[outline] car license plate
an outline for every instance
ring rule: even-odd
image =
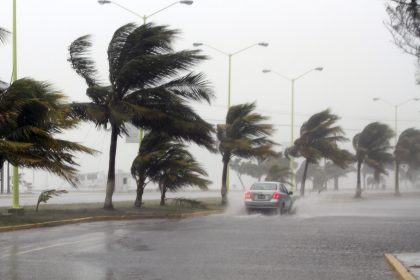
[[[265,195],[261,194],[259,196],[258,194],[258,199],[265,199]]]

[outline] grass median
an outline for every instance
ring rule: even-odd
[[[178,218],[183,217],[197,213],[208,213],[224,210],[220,203],[220,198],[201,198],[196,200],[168,199],[166,206],[160,206],[158,200],[145,201],[141,208],[133,208],[133,201],[123,201],[113,202],[115,210],[106,210],[102,208],[103,203],[88,203],[66,204],[41,204],[37,213],[34,206],[30,206],[24,207],[25,211],[24,216],[19,216],[6,214],[9,207],[0,207],[0,228],[3,227],[37,224],[58,221],[67,221],[92,217],[89,221],[121,219],[140,218]]]

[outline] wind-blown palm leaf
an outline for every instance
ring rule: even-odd
[[[76,73],[83,77],[88,85],[89,86],[95,86],[99,83],[96,80],[97,72],[94,61],[90,56],[89,48],[92,46],[91,39],[90,35],[86,35],[81,37],[80,37],[71,43],[69,47],[69,53],[70,55],[68,59]]]
[[[47,203],[48,200],[54,196],[58,196],[64,193],[68,193],[68,191],[66,190],[60,190],[52,189],[50,190],[42,191],[38,198],[37,204],[36,207],[36,212],[38,212],[38,209],[41,202],[46,203]]]
[[[10,32],[9,31],[5,29],[0,27],[0,43],[5,43],[7,41],[8,37],[10,34]]]

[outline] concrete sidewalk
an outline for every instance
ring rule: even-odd
[[[420,252],[415,253],[411,253],[389,254],[385,254],[385,258],[390,266],[394,271],[397,279],[408,280],[420,280]]]

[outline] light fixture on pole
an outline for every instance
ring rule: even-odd
[[[196,42],[192,44],[195,47],[205,46],[228,57],[228,97],[227,104],[228,110],[231,106],[231,82],[232,62],[232,58],[233,56],[251,48],[257,46],[264,47],[268,47],[269,43],[265,42],[259,42],[246,47],[234,52],[230,53],[221,50],[205,43],[200,42]],[[227,176],[226,181],[227,191],[229,191],[230,179],[229,165],[227,171]]]
[[[181,4],[188,5],[188,6],[193,4],[193,1],[176,1],[167,6],[164,7],[148,15],[141,15],[138,13],[122,5],[115,1],[107,0],[98,0],[98,2],[100,5],[109,4],[113,4],[124,10],[129,12],[133,14],[138,17],[142,18],[143,20],[143,24],[146,24],[148,18],[149,18],[152,16],[177,4]]]
[[[263,68],[262,73],[266,74],[268,73],[272,73],[290,82],[291,82],[291,134],[290,143],[291,147],[293,145],[294,137],[294,91],[295,81],[296,81],[301,78],[313,71],[322,71],[324,67],[318,67],[312,68],[305,72],[293,78],[290,78],[282,74],[277,72],[270,69],[264,69]],[[292,189],[296,189],[295,182],[295,176],[293,170],[294,172],[293,160],[290,160],[290,168],[292,172]]]
[[[381,101],[393,107],[394,107],[394,127],[395,135],[394,142],[395,140],[395,145],[397,144],[398,134],[398,129],[397,125],[398,119],[398,109],[399,107],[408,103],[411,101],[419,101],[420,99],[418,98],[411,98],[403,102],[396,104],[394,104],[386,100],[381,98],[376,97],[372,99],[374,100],[372,101]]]

